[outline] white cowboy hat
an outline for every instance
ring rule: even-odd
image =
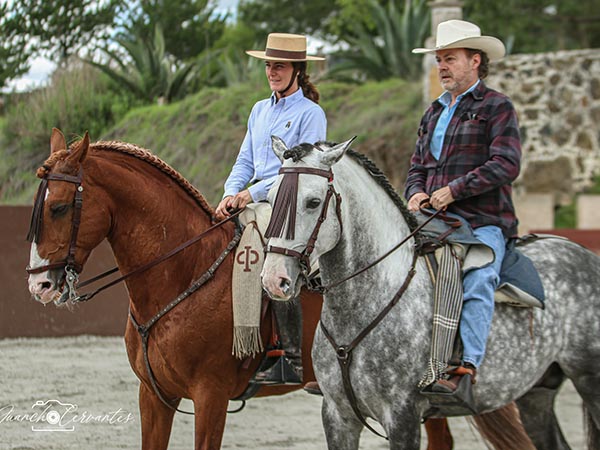
[[[310,56],[306,54],[306,37],[302,35],[283,33],[272,33],[268,35],[265,51],[257,51],[249,50],[245,53],[253,57],[265,60],[278,61],[288,61],[292,62],[296,61],[325,60],[323,57]]]
[[[435,48],[430,49],[426,48],[416,48],[411,51],[414,53],[431,53],[440,50],[456,48],[467,48],[485,51],[491,61],[502,59],[505,54],[505,46],[499,39],[489,36],[481,36],[481,31],[479,27],[472,23],[460,20],[448,20],[439,24],[437,28]]]

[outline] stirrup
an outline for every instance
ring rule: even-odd
[[[430,404],[430,409],[426,412],[425,417],[444,417],[470,415],[477,413],[474,403],[472,388],[473,381],[472,374],[468,372],[461,376],[455,391],[451,392],[437,392],[432,389],[433,383],[427,386],[419,392],[427,398]]]
[[[265,369],[259,370],[251,381],[253,383],[261,385],[297,385],[302,384],[302,376],[298,374],[291,363],[285,356],[285,352],[279,349],[268,352],[267,360],[265,365]]]

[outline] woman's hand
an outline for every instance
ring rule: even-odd
[[[248,189],[242,191],[234,196],[228,196],[222,199],[215,211],[215,215],[218,221],[223,220],[231,215],[230,210],[242,209],[246,207],[246,205],[253,201],[250,193]]]

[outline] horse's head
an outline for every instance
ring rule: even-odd
[[[270,238],[267,247],[267,254],[262,274],[263,285],[270,297],[276,300],[288,300],[298,295],[303,281],[309,274],[311,263],[335,247],[341,235],[340,198],[335,191],[332,167],[345,153],[353,139],[336,145],[321,143],[314,145],[304,144],[288,149],[283,141],[277,137],[273,137],[273,149],[283,163],[278,179],[270,191],[268,199],[273,207],[273,212],[266,236]]]
[[[36,300],[45,304],[51,301],[60,304],[75,297],[75,286],[78,275],[92,250],[106,236],[107,222],[91,210],[98,209],[90,197],[84,178],[82,164],[86,157],[89,146],[89,137],[87,132],[83,139],[68,148],[63,134],[58,129],[53,129],[50,156],[37,171],[37,176],[42,179],[36,196],[28,238],[31,243],[30,260],[27,270],[29,274],[28,284],[30,292]],[[104,235],[100,236],[100,229],[104,229]]]

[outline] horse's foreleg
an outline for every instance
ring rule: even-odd
[[[390,450],[419,450],[421,437],[420,418],[416,411],[412,408],[403,407],[402,409],[394,411],[392,415],[392,421],[387,425],[390,448]]]
[[[359,445],[359,439],[363,426],[351,410],[345,415],[339,410],[334,402],[325,397],[322,404],[322,420],[327,442],[328,449],[333,450],[357,450]]]
[[[228,402],[228,398],[227,394],[216,386],[212,386],[202,389],[197,393],[193,397],[195,417],[195,450],[220,450],[226,419]]]
[[[141,419],[142,439],[142,450],[167,450],[169,439],[173,422],[174,410],[164,405],[151,389],[147,388],[144,383],[141,382],[139,392],[139,403]]]
[[[428,445],[427,450],[452,450],[453,446],[453,439],[449,428],[447,419],[443,418],[430,418],[425,421],[425,427],[428,438]]]

